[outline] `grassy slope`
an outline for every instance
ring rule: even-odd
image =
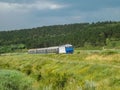
[[[80,53],[69,54],[71,55],[61,54],[55,54],[41,55],[37,54],[31,55],[26,54],[10,55],[4,55],[0,56],[0,67],[1,69],[18,70],[24,73],[25,73],[36,80],[35,84],[34,82],[34,87],[39,87],[40,90],[44,90],[42,89],[49,90],[77,90],[82,88],[84,90],[84,89],[87,90],[87,88],[93,87],[93,89],[96,88],[96,90],[119,90],[120,88],[120,54],[114,54],[106,55],[107,54],[94,53],[82,52],[76,51]]]

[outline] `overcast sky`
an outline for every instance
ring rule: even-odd
[[[53,25],[64,24],[75,23],[88,22],[107,21],[120,21],[120,0],[0,0],[0,30],[9,30],[20,29],[37,27],[44,26]]]

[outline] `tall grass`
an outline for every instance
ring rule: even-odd
[[[21,72],[10,70],[0,70],[0,90],[33,90],[33,89],[32,85],[33,81],[32,79],[27,77],[23,74]]]
[[[30,77],[37,81],[32,85],[38,89],[35,90],[119,90],[120,88],[119,82],[120,80],[120,54],[116,53],[107,55],[107,54],[84,52],[79,51],[81,52],[68,55],[64,54],[50,54],[44,55],[35,54],[33,55],[31,54],[9,55],[0,56],[0,68],[3,69],[7,69],[16,70],[25,74],[29,77]]]

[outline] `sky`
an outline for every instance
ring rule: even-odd
[[[0,31],[11,30],[17,30],[22,29],[39,27],[44,26],[64,24],[79,23],[89,22],[89,23],[93,22],[104,21],[120,21],[120,0],[0,0]]]

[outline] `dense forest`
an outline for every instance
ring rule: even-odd
[[[88,46],[95,47],[99,47],[108,46],[120,48],[120,22],[116,22],[106,21],[106,22],[88,23],[84,23],[68,24],[62,25],[46,26],[29,29],[16,30],[12,31],[1,31],[0,34],[0,53],[9,51],[8,52],[12,50],[13,52],[15,49],[19,49],[28,48],[26,49],[33,48],[37,48],[53,46],[67,44],[67,43],[71,44],[75,47],[90,47]]]

